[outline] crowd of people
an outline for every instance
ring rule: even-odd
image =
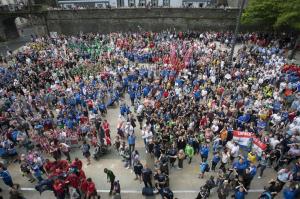
[[[113,145],[123,159],[125,167],[132,169],[137,179],[144,183],[143,195],[158,193],[165,199],[170,199],[175,196],[169,186],[170,170],[176,166],[179,170],[194,161],[194,156],[198,155],[202,158],[199,167],[199,178],[208,178],[206,184],[201,187],[197,198],[208,198],[212,188],[216,187],[219,198],[227,198],[231,192],[236,199],[245,198],[254,178],[269,178],[263,172],[272,168],[278,173],[266,186],[260,198],[275,198],[281,191],[285,199],[299,198],[300,160],[300,116],[300,66],[288,63],[284,57],[285,49],[294,45],[290,35],[261,34],[257,33],[240,34],[237,39],[243,45],[234,56],[233,61],[229,60],[229,49],[233,36],[228,32],[175,32],[165,31],[160,33],[147,32],[133,33],[89,34],[74,36],[65,36],[36,38],[17,52],[10,52],[0,60],[0,114],[1,136],[0,154],[4,162],[0,167],[0,175],[7,186],[12,187],[11,193],[18,196],[18,184],[14,183],[9,173],[9,164],[20,164],[21,174],[34,184],[37,191],[52,190],[58,199],[62,199],[69,195],[73,198],[97,198],[97,193],[95,185],[91,178],[86,177],[80,158],[71,158],[73,148],[80,148],[89,166],[92,155],[95,159],[107,152],[106,148]],[[141,137],[144,143],[146,153],[153,157],[156,166],[152,168],[142,162],[139,151],[135,149],[135,143]],[[111,129],[109,122],[105,118],[109,107],[120,107],[117,129]],[[108,181],[111,185],[110,193],[120,197],[121,190],[119,182],[112,171],[105,169]],[[116,131],[117,136],[112,139],[110,131]]]

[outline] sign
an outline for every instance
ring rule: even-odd
[[[50,32],[50,37],[53,38],[57,38],[57,32]]]

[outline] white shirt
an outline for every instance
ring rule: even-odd
[[[239,152],[239,146],[237,145],[235,146],[234,144],[231,149],[231,155],[236,158],[237,156],[238,158]]]
[[[144,130],[143,132],[142,130],[142,137],[144,140],[145,138],[147,143],[151,141],[153,136],[153,135],[151,131]]]
[[[130,124],[126,124],[125,129],[126,130],[124,130],[126,135],[132,135],[134,131],[134,129],[132,125]]]
[[[271,139],[270,137],[270,144],[273,149],[275,149],[276,145],[277,145],[281,142],[279,140],[272,137]]]
[[[227,163],[229,159],[230,155],[227,153],[222,153],[222,155],[221,159],[222,163]]]
[[[277,114],[274,114],[271,116],[272,120],[271,119],[272,123],[277,124],[281,121],[281,116]]]
[[[70,147],[70,146],[64,143],[59,144],[61,145],[61,150],[64,152],[68,152]]]
[[[141,104],[140,104],[137,109],[137,113],[138,115],[142,113],[141,112],[143,111],[144,106]]]
[[[231,79],[231,76],[228,72],[225,76],[225,77],[227,80]]]

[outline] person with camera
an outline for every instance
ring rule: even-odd
[[[160,194],[161,192],[162,199],[173,199],[174,197],[174,195],[172,191],[169,187],[165,187],[161,189]]]
[[[283,191],[283,195],[284,199],[294,199],[299,198],[300,194],[300,191],[299,184],[294,183],[290,183],[288,187],[286,187]]]
[[[177,155],[177,150],[176,145],[174,142],[171,147],[167,150],[167,155],[168,155],[171,168],[174,167],[175,161],[176,163]]]
[[[228,180],[224,180],[224,182],[220,184],[217,190],[218,198],[221,199],[226,199],[228,197],[229,193],[231,190],[230,184],[229,184]]]
[[[142,170],[142,177],[145,187],[148,187],[153,188],[152,181],[152,172],[150,168],[149,168],[147,164],[145,164],[144,168]]]
[[[66,195],[66,185],[64,181],[60,179],[56,179],[54,182],[53,186],[53,190],[55,195],[57,199],[64,199]]]
[[[134,162],[133,168],[134,174],[135,172],[136,178],[133,180],[139,180],[141,184],[142,180],[142,171],[143,167],[142,163],[138,160],[138,162],[137,160],[135,164]]]
[[[167,181],[168,177],[164,172],[163,174],[159,168],[155,173],[154,175],[155,185],[156,189],[159,191],[163,188],[167,186]]]
[[[247,195],[247,191],[246,189],[243,185],[243,184],[240,183],[239,186],[235,187],[235,190],[234,197],[232,198],[237,199],[245,199],[246,193]]]

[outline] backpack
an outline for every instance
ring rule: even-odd
[[[114,189],[115,193],[120,193],[121,191],[121,190],[120,186],[119,181],[115,181],[114,184]]]
[[[153,196],[154,195],[153,188],[149,187],[144,187],[142,190],[142,195],[147,196]]]

